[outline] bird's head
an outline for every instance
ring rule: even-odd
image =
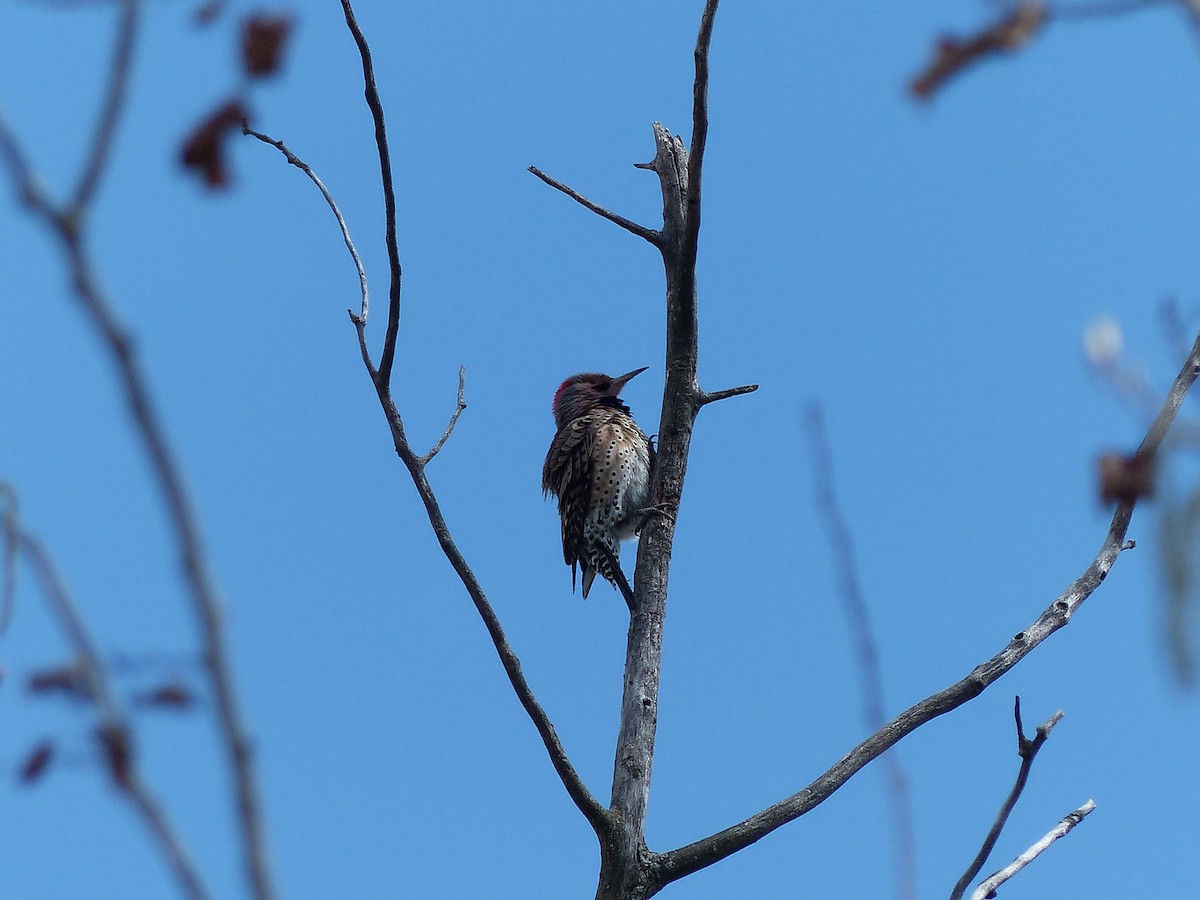
[[[610,406],[619,396],[621,391],[627,382],[648,368],[643,367],[615,378],[601,373],[582,373],[574,375],[563,382],[556,391],[553,402],[553,411],[556,423],[560,428],[566,423],[598,405],[604,405],[607,401]]]

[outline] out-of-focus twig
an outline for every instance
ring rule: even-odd
[[[821,406],[815,403],[807,408],[806,420],[817,510],[828,537],[839,587],[838,591],[848,622],[854,644],[862,701],[863,720],[869,732],[877,731],[885,722],[883,693],[884,689],[877,645],[871,625],[867,603],[859,581],[852,534],[842,514],[834,489],[833,464]],[[896,753],[884,754],[882,761],[887,788],[892,837],[895,882],[898,897],[915,900],[917,893],[916,855],[912,805],[906,776]]]
[[[9,523],[9,527],[44,596],[76,657],[75,670],[84,683],[83,693],[97,710],[100,720],[95,734],[103,752],[112,782],[130,801],[150,831],[168,864],[183,895],[193,900],[201,900],[209,896],[190,854],[155,795],[142,778],[137,765],[134,744],[134,736],[113,689],[107,668],[59,570],[41,542],[18,525]]]
[[[255,900],[269,900],[273,895],[264,827],[251,749],[239,709],[223,624],[223,605],[211,573],[198,524],[179,466],[152,402],[149,380],[141,368],[131,339],[99,281],[84,235],[87,217],[106,166],[123,107],[139,19],[137,0],[121,0],[117,37],[99,121],[84,167],[68,202],[59,206],[43,191],[9,124],[0,115],[0,155],[7,165],[21,200],[33,215],[44,221],[59,240],[76,297],[111,359],[166,507],[182,562],[192,606],[199,625],[205,663],[216,704],[219,730],[233,778],[247,875]]]
[[[951,78],[984,58],[1001,53],[1011,53],[1021,48],[1038,33],[1046,19],[1045,3],[1022,0],[1003,17],[968,38],[943,37],[936,43],[933,61],[910,83],[910,90],[917,99],[927,100]]]
[[[8,483],[0,483],[0,529],[3,539],[3,553],[0,563],[0,636],[5,633],[11,621],[15,607],[18,551],[18,525],[19,521],[18,500],[16,493]]]

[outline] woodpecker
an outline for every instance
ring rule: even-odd
[[[619,560],[619,542],[634,536],[650,504],[649,488],[656,453],[648,436],[640,429],[619,396],[626,383],[649,367],[643,367],[616,378],[597,373],[580,373],[565,380],[554,394],[553,411],[557,430],[543,466],[542,492],[557,498],[565,563],[571,567],[574,591],[577,565],[582,571],[582,595],[586,599],[597,573],[619,588],[617,577],[600,546],[609,548],[613,561]]]

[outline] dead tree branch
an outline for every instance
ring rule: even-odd
[[[572,198],[585,207],[595,213],[654,245],[658,247],[661,236],[657,231],[645,227],[596,204],[581,195],[568,186],[546,174],[536,167],[530,166],[527,170],[550,186]]]
[[[694,49],[693,115],[690,151],[660,123],[654,123],[656,154],[649,168],[658,175],[663,199],[663,226],[659,234],[666,286],[666,370],[657,459],[651,483],[651,500],[656,509],[679,510],[695,421],[704,397],[697,380],[698,334],[696,264],[701,212],[701,176],[708,123],[708,60],[718,0],[706,0]],[[634,578],[635,604],[628,632],[620,727],[615,755],[611,807],[617,825],[612,840],[602,847],[597,900],[624,900],[650,897],[662,887],[654,857],[646,847],[644,833],[657,729],[657,709],[668,578],[675,523],[673,516],[654,516],[641,532]]]
[[[88,158],[69,203],[58,207],[42,190],[8,123],[0,117],[0,153],[8,165],[19,196],[31,213],[45,222],[60,242],[76,297],[113,362],[130,411],[167,509],[183,564],[185,579],[201,634],[206,668],[216,702],[219,729],[234,781],[243,856],[252,890],[257,900],[273,897],[264,830],[251,750],[238,706],[224,630],[223,605],[210,571],[199,528],[178,463],[155,410],[148,383],[130,337],[101,286],[83,236],[84,225],[107,161],[122,109],[138,24],[138,0],[122,0],[117,36],[105,99]]]
[[[816,506],[828,537],[839,584],[839,593],[854,642],[863,706],[863,720],[868,730],[875,731],[884,726],[884,683],[880,667],[878,649],[871,625],[866,601],[859,580],[852,535],[843,516],[834,491],[833,463],[820,405],[814,403],[808,408],[806,418],[815,483]],[[895,878],[898,897],[917,898],[916,854],[912,806],[907,779],[895,753],[883,755],[884,775],[888,793]]]
[[[754,384],[749,384],[725,389],[712,392],[701,392],[698,403],[701,407],[711,403],[751,393],[757,390],[760,385]]]
[[[1035,757],[1048,738],[1050,733],[1063,716],[1062,711],[1058,711],[1048,720],[1037,728],[1035,737],[1031,740],[1024,735],[1020,709],[1020,697],[1016,696],[1014,703],[1014,712],[1019,756],[1021,763],[1015,783],[999,812],[978,853],[956,884],[951,894],[951,900],[960,900],[989,857],[1011,813],[1025,788]]]
[[[326,186],[310,166],[297,156],[280,140],[276,140],[263,133],[250,128],[248,123],[244,119],[242,123],[243,134],[254,137],[260,141],[275,147],[283,154],[288,163],[300,169],[311,180],[321,193],[335,217],[341,231],[343,239],[358,274],[361,296],[361,307],[357,317],[351,311],[351,318],[366,323],[369,312],[369,293],[367,277],[359,255],[353,242],[343,215]]]
[[[1086,803],[1063,818],[1058,825],[1003,869],[983,881],[972,894],[971,900],[986,900],[995,896],[1000,886],[1006,882],[1045,851],[1053,843],[1067,834],[1096,808],[1096,804],[1090,798]]]
[[[359,328],[359,337],[373,380],[387,388],[390,384],[399,326],[402,270],[398,249],[396,229],[396,205],[390,155],[383,108],[380,100],[369,46],[358,24],[349,0],[341,0],[346,22],[359,50],[364,78],[364,96],[373,117],[385,207],[386,228],[385,237],[390,273],[388,322],[377,373],[370,364],[370,357],[365,345],[365,314],[358,318],[351,314]]]
[[[418,455],[410,446],[400,413],[391,394],[390,377],[398,331],[401,278],[399,256],[395,238],[395,208],[389,152],[382,104],[375,81],[368,44],[357,22],[349,0],[341,0],[347,25],[359,49],[363,67],[366,102],[372,113],[387,207],[387,237],[389,261],[391,268],[391,288],[387,336],[379,369],[372,365],[365,338],[365,319],[353,315],[364,363],[371,378],[391,433],[396,453],[408,470],[424,506],[432,528],[442,550],[470,596],[487,630],[515,693],[539,733],[553,766],[569,795],[602,840],[611,827],[611,817],[590,792],[572,765],[547,715],[524,677],[519,659],[509,643],[498,618],[477,579],[453,539],[425,470],[428,462],[444,444],[465,404],[461,401],[464,372],[460,369],[459,407],[442,437],[428,455]]]
[[[422,465],[427,465],[440,451],[452,433],[460,415],[467,407],[464,397],[465,391],[465,366],[460,365],[459,374],[459,382],[456,407],[444,432],[430,450],[420,458]]]
[[[864,766],[919,727],[979,696],[986,688],[1008,672],[1048,637],[1065,626],[1107,575],[1121,552],[1134,546],[1125,538],[1137,498],[1119,502],[1101,549],[1083,573],[1024,630],[1017,633],[999,653],[979,665],[958,682],[910,707],[853,749],[807,787],[743,821],[693,843],[658,856],[655,862],[664,885],[716,862],[740,850],[824,802]],[[1200,372],[1200,334],[1135,456],[1150,457],[1155,456],[1187,393]]]

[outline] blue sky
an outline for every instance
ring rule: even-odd
[[[813,494],[801,413],[810,400],[824,404],[841,498],[876,627],[890,714],[958,679],[1023,628],[1088,564],[1108,527],[1093,475],[1098,452],[1135,447],[1147,423],[1084,364],[1081,335],[1099,314],[1120,320],[1130,361],[1164,391],[1183,358],[1162,340],[1158,306],[1167,295],[1195,305],[1200,74],[1196,34],[1174,7],[1109,21],[1056,24],[1017,57],[986,63],[920,107],[903,90],[940,33],[983,23],[984,3],[729,3],[719,11],[712,53],[711,120],[699,268],[703,387],[760,382],[759,393],[705,409],[697,429],[673,558],[648,843],[664,851],[729,825],[808,783],[864,737],[852,651]],[[594,892],[597,849],[506,682],[484,629],[436,544],[387,433],[344,310],[358,303],[357,281],[330,214],[311,185],[266,146],[235,141],[233,190],[210,195],[176,166],[185,133],[237,84],[233,11],[206,31],[190,25],[191,5],[158,3],[148,8],[129,106],[92,226],[103,281],[132,331],[199,510],[228,613],[236,673],[257,752],[281,897],[580,897]],[[406,288],[394,387],[415,446],[431,445],[453,409],[458,365],[466,365],[468,411],[429,472],[446,514],[575,764],[598,797],[608,797],[628,615],[604,584],[586,602],[571,594],[553,507],[538,490],[555,386],[573,371],[649,369],[625,394],[646,431],[656,431],[664,351],[661,265],[650,247],[580,208],[524,171],[533,164],[620,213],[656,226],[662,203],[654,177],[631,166],[652,157],[651,121],[689,134],[692,49],[701,3],[658,0],[596,4],[363,3],[358,16],[373,46],[392,139]],[[1153,507],[1143,508],[1129,534],[1138,541],[1072,623],[975,702],[908,737],[897,749],[913,788],[921,896],[945,896],[976,850],[1017,770],[1010,705],[1021,694],[1029,727],[1065,710],[987,871],[1007,861],[1090,797],[1098,811],[1003,891],[1005,897],[1189,896],[1200,890],[1194,865],[1197,697],[1176,687],[1163,652]],[[163,514],[110,370],[71,298],[56,249],[4,189],[0,194],[0,475],[20,489],[25,523],[51,546],[107,653],[169,658],[120,675],[126,693],[176,673],[197,682],[194,633]],[[166,870],[94,759],[86,711],[24,692],[29,673],[62,662],[66,648],[28,582],[1,645],[0,847],[6,897],[154,898],[171,895]],[[298,23],[284,74],[253,93],[253,122],[309,161],[340,201],[373,282],[372,347],[381,342],[387,280],[375,154],[357,57],[336,2],[292,4]],[[61,192],[75,174],[97,101],[112,11],[0,4],[0,100],[48,186]],[[665,890],[677,898],[890,896],[891,876],[882,776],[871,765],[826,804],[735,857]],[[139,716],[141,759],[219,897],[242,896],[229,796],[207,701],[199,714]],[[59,742],[64,758],[32,789],[14,785],[23,754],[43,736]]]

